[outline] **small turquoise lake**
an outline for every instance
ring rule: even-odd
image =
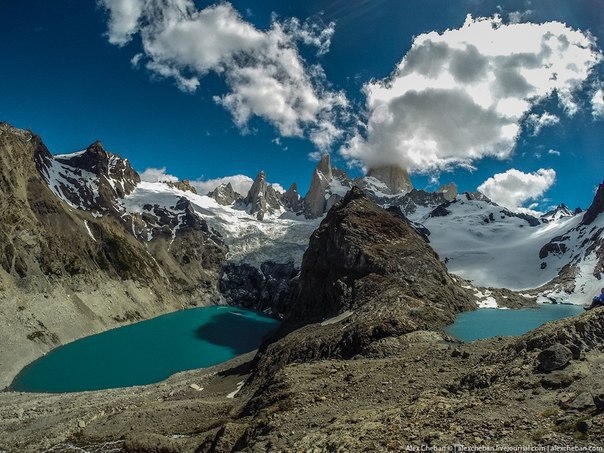
[[[260,313],[232,307],[204,307],[180,311],[80,339],[55,349],[23,369],[10,386],[12,390],[35,392],[69,392],[95,390],[148,384],[158,382],[177,372],[191,369],[208,367],[228,360],[236,356],[257,349],[264,336],[278,327],[279,322]]]
[[[499,309],[487,308],[459,314],[454,323],[446,328],[446,332],[452,336],[465,341],[471,341],[499,336],[514,336],[521,335],[540,326],[544,323],[580,314],[584,312],[581,306],[554,304],[542,304],[538,308],[516,309]]]

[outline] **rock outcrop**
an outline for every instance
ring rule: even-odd
[[[309,190],[304,198],[305,214],[307,218],[316,218],[321,216],[324,214],[326,205],[326,199],[325,194],[333,178],[331,168],[329,154],[324,154],[314,171]]]
[[[219,284],[219,288],[227,304],[261,311],[281,319],[288,310],[288,297],[292,280],[298,272],[292,263],[277,263],[268,261],[261,264],[259,268],[245,263],[229,263],[224,266],[222,275]]]
[[[312,219],[320,217],[328,211],[336,202],[340,200],[353,185],[353,183],[348,176],[345,171],[337,168],[332,168],[329,154],[324,154],[314,171],[309,190],[304,198],[304,213],[307,219]]]
[[[171,182],[171,181],[165,183],[170,187],[183,191],[187,191],[190,192],[194,194],[197,194],[197,190],[191,184],[189,180],[185,179],[185,180],[175,182]]]
[[[288,210],[295,213],[300,213],[304,208],[304,201],[301,197],[298,191],[297,183],[292,183],[288,190],[283,194],[282,198],[284,207]]]

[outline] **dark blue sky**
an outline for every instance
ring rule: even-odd
[[[0,0],[0,38],[2,53],[0,68],[0,120],[38,133],[54,154],[80,150],[99,138],[110,151],[129,158],[137,170],[142,171],[149,167],[166,167],[167,173],[189,179],[208,179],[241,173],[253,177],[260,170],[265,170],[269,180],[287,187],[292,182],[297,182],[302,193],[306,191],[316,162],[307,156],[316,149],[307,138],[282,137],[277,144],[278,130],[262,118],[252,117],[244,134],[234,123],[231,114],[212,98],[229,92],[225,79],[211,72],[201,79],[199,88],[193,94],[178,90],[171,78],[160,78],[143,67],[133,68],[130,61],[141,49],[141,38],[137,35],[122,48],[107,41],[107,12],[92,1],[70,0]],[[414,36],[431,31],[443,32],[448,28],[460,28],[467,14],[486,16],[532,10],[525,20],[536,23],[557,20],[595,35],[600,49],[604,40],[604,0],[576,1],[498,1],[382,0],[285,2],[274,0],[261,2],[239,0],[231,3],[244,19],[263,32],[271,26],[273,12],[280,20],[294,17],[336,24],[329,52],[317,58],[315,49],[300,45],[300,52],[308,65],[318,64],[324,69],[326,82],[331,89],[344,91],[354,113],[363,113],[365,98],[362,89],[365,83],[387,77],[410,48]],[[593,118],[588,100],[592,92],[586,87],[579,97],[583,107],[571,118],[562,114],[554,99],[543,106],[560,117],[560,121],[533,136],[524,129],[510,158],[502,160],[487,157],[473,162],[475,170],[458,169],[440,174],[439,183],[455,182],[461,190],[474,190],[489,177],[513,168],[529,173],[542,168],[556,169],[556,181],[539,201],[541,210],[559,202],[585,208],[591,201],[594,187],[604,179],[603,149],[604,123]],[[343,168],[348,164],[338,153],[342,140],[331,146],[333,161]],[[416,187],[435,189],[427,176],[415,175],[412,179]],[[603,78],[601,64],[592,75],[590,81]],[[198,10],[215,3],[207,1],[195,1]],[[349,169],[352,175],[360,175],[360,169]]]

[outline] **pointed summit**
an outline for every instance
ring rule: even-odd
[[[599,184],[598,188],[591,205],[589,207],[586,211],[582,220],[582,224],[587,225],[591,224],[596,218],[600,213],[604,212],[604,182]]]
[[[314,171],[309,190],[304,198],[305,214],[307,218],[316,218],[321,216],[325,211],[326,204],[325,195],[327,189],[328,189],[333,178],[330,162],[330,158],[329,154],[324,154]]]
[[[324,153],[319,163],[316,168],[317,171],[323,175],[326,179],[331,180],[333,176],[332,175],[332,170],[330,160],[330,156],[328,153]]]
[[[246,206],[246,210],[251,214],[256,214],[257,219],[262,221],[266,213],[271,214],[280,209],[281,205],[279,199],[279,195],[273,187],[266,182],[266,176],[264,171],[260,171],[256,177],[248,193],[243,202]]]
[[[549,211],[540,217],[541,221],[546,222],[555,221],[561,218],[566,217],[571,217],[576,214],[571,210],[564,204],[560,204],[555,208]]]
[[[282,197],[285,208],[293,212],[297,213],[303,209],[303,202],[298,192],[297,183],[292,183],[288,190],[284,193]]]
[[[397,165],[390,165],[376,168],[372,168],[368,170],[367,176],[373,177],[384,183],[390,191],[392,195],[409,193],[413,188],[413,186],[410,180],[407,170]]]
[[[221,184],[207,195],[213,198],[221,205],[229,206],[235,202],[241,196],[236,192],[235,192],[230,182]]]

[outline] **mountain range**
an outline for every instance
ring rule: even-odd
[[[237,194],[229,183],[199,195],[189,182],[144,182],[126,159],[106,150],[99,141],[76,153],[52,155],[36,134],[0,123],[0,311],[0,386],[5,386],[28,363],[57,346],[87,335],[167,312],[198,305],[227,304],[257,309],[282,319],[281,328],[259,348],[242,394],[245,399],[235,417],[252,417],[252,423],[228,422],[217,431],[206,431],[207,451],[230,451],[246,439],[261,439],[262,424],[258,420],[290,394],[279,385],[287,380],[282,370],[315,361],[397,356],[408,349],[408,340],[436,350],[445,339],[437,333],[461,312],[479,307],[524,307],[540,302],[583,304],[599,291],[603,268],[604,184],[600,185],[589,209],[572,211],[564,205],[538,217],[500,207],[479,192],[459,194],[452,182],[431,193],[413,188],[406,170],[395,167],[372,168],[365,177],[351,180],[343,169],[332,168],[328,154],[323,156],[313,173],[309,192],[302,198],[294,184],[284,193],[266,181],[267,175],[260,171],[247,194]],[[459,376],[461,387],[480,378]],[[539,338],[544,350],[554,340]],[[582,337],[573,343],[594,346]],[[229,448],[219,449],[215,443],[225,441]],[[593,315],[586,323],[600,322]]]

